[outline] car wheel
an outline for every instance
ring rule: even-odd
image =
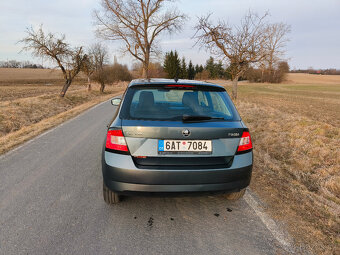
[[[115,192],[111,191],[105,184],[103,181],[103,194],[104,200],[106,203],[111,205],[112,204],[116,204],[120,202],[120,195],[119,195]]]
[[[226,194],[225,193],[225,198],[228,200],[235,201],[240,199],[244,196],[246,189],[244,189],[246,188],[242,189],[238,192],[234,192]]]

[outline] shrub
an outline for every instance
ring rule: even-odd
[[[289,71],[289,66],[287,62],[283,61],[282,61],[277,64],[275,68],[271,70],[266,68],[261,69],[257,69],[250,67],[246,72],[244,76],[249,82],[263,82],[276,83],[280,83],[286,79],[286,75]]]
[[[110,66],[106,66],[99,70],[95,71],[91,78],[95,81],[96,81],[101,84],[100,91],[100,92],[104,92],[105,86],[105,84],[111,84],[120,81],[131,81],[132,77],[127,67],[127,66],[116,63],[116,64]]]

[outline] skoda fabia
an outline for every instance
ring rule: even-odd
[[[112,99],[112,104],[118,106],[115,115],[108,128],[102,156],[103,188],[104,199],[109,205],[119,202],[122,195],[145,194],[153,193],[162,194],[171,194],[209,192],[223,192],[227,199],[237,199],[241,198],[250,182],[253,162],[252,144],[249,130],[242,121],[235,107],[225,89],[218,85],[204,82],[184,80],[151,79],[147,80],[135,80],[130,83],[122,98]]]

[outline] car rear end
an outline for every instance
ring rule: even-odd
[[[181,82],[152,82],[134,83],[128,87],[115,118],[109,127],[103,155],[102,167],[103,171],[104,186],[108,190],[118,194],[145,193],[212,192],[236,192],[242,190],[249,185],[251,177],[253,157],[251,140],[249,131],[242,121],[227,93],[223,88],[217,85]]]

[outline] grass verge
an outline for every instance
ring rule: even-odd
[[[79,94],[79,92],[70,93],[63,99],[58,98],[56,95],[43,95],[38,97],[21,99],[10,102],[6,101],[0,103],[2,106],[7,105],[0,112],[0,123],[2,123],[2,136],[0,136],[0,155],[5,153],[19,145],[35,137],[43,132],[60,124],[76,116],[95,105],[122,93],[122,89],[115,90],[105,94],[100,94],[96,92],[90,93],[83,91]]]
[[[251,188],[267,205],[268,213],[279,221],[285,223],[296,244],[301,247],[302,254],[307,254],[308,249],[312,254],[336,255],[340,253],[340,121],[340,82],[336,84],[300,84],[296,85],[288,84],[254,84],[244,83],[239,86],[239,96],[235,103],[244,121],[251,131],[254,148],[254,167]],[[223,81],[216,81],[230,92],[232,86]]]

